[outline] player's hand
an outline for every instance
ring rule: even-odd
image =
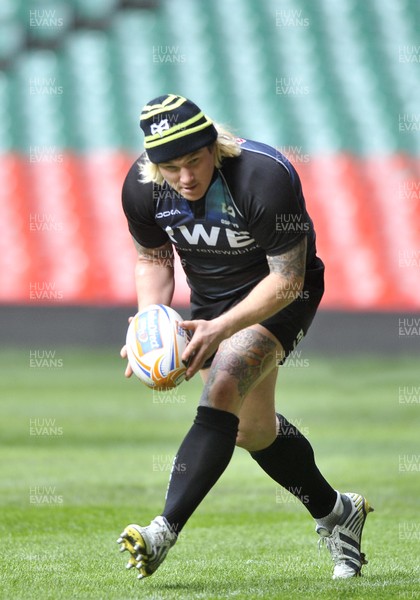
[[[128,378],[132,376],[133,372],[129,363],[127,359],[127,366],[125,370],[124,375]],[[121,358],[126,359],[128,358],[127,357],[127,348],[125,344],[120,350],[120,354]],[[132,316],[127,319],[129,323],[133,320],[134,316],[133,318]]]
[[[209,321],[203,320],[183,321],[179,324],[182,328],[190,331],[193,335],[182,356],[182,361],[189,365],[186,372],[186,379],[187,381],[201,369],[206,359],[214,354],[222,340],[226,337],[225,333],[219,325],[217,319]]]

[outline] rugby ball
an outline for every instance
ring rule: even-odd
[[[168,306],[160,304],[155,304],[148,306],[137,313],[129,324],[126,339],[127,357],[134,374],[148,387],[157,390],[165,390],[176,387],[185,379],[186,365],[182,362],[181,358],[190,338],[189,332],[181,328],[179,324],[183,319],[177,312]]]

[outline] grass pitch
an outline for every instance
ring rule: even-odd
[[[376,511],[367,519],[363,546],[369,560],[362,578],[336,582],[331,579],[332,567],[328,553],[318,552],[313,522],[304,508],[262,472],[245,451],[237,449],[227,470],[193,516],[166,560],[153,577],[138,582],[134,572],[124,570],[127,554],[120,555],[115,540],[129,522],[147,523],[161,511],[172,459],[193,418],[201,386],[198,376],[169,395],[152,394],[139,381],[123,379],[123,364],[116,352],[57,349],[50,352],[22,350],[1,352],[1,456],[0,465],[1,599],[68,599],[204,599],[245,598],[327,599],[420,598],[419,571],[420,525],[419,502],[419,462],[420,380],[417,358],[308,359],[302,366],[282,367],[278,381],[278,408],[310,438],[316,452],[318,465],[332,484],[343,491],[358,491],[367,496]]]

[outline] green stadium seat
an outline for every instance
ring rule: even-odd
[[[102,31],[79,31],[73,33],[68,37],[63,55],[63,64],[67,88],[66,97],[68,117],[72,125],[72,145],[82,151],[114,147],[119,145],[120,135],[115,117],[118,111],[113,94],[113,83],[110,62],[110,44],[108,36]]]
[[[62,38],[71,27],[74,19],[74,13],[71,6],[63,0],[32,0],[29,6],[24,2],[20,11],[20,17],[26,27],[27,36],[30,44],[41,47],[56,47],[60,42]]]
[[[15,147],[13,123],[11,112],[11,79],[9,75],[0,71],[0,156],[12,151]]]
[[[159,36],[164,31],[160,27],[159,15],[151,11],[124,10],[117,14],[114,19],[111,31],[111,50],[113,70],[111,75],[114,83],[113,92],[119,99],[118,117],[121,124],[122,140],[124,147],[128,148],[135,152],[140,150],[142,142],[139,127],[139,116],[143,105],[152,98],[167,92],[175,87],[175,82],[171,76],[170,70],[153,61],[153,47],[159,44]]]
[[[15,21],[9,20],[0,20],[0,65],[8,63],[12,59],[22,50],[25,40],[25,34],[24,29],[20,24]]]
[[[89,23],[102,22],[110,17],[117,8],[120,0],[71,0],[76,18],[80,21]]]
[[[168,34],[163,40],[163,46],[160,50],[161,59],[164,59],[165,45],[167,46],[166,52],[175,51],[176,56],[173,62],[171,71],[177,76],[172,88],[176,92],[190,97],[217,121],[230,121],[235,113],[235,107],[231,101],[230,76],[224,44],[219,41],[213,3],[208,3],[204,12],[200,4],[192,0],[185,0],[183,11],[179,11],[176,3],[164,3],[161,12]],[[158,47],[162,46],[162,42],[158,42]],[[188,29],[188,36],[183,35]],[[224,68],[219,67],[224,64]]]
[[[64,133],[64,117],[62,109],[62,103],[65,92],[64,84],[57,55],[53,52],[48,50],[33,50],[25,55],[18,61],[14,74],[14,98],[18,112],[14,124],[18,132],[20,149],[26,153],[30,153],[32,148],[37,148],[41,151],[54,148],[63,148],[66,144]]]

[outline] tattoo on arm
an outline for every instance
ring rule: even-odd
[[[172,244],[168,242],[161,246],[154,248],[148,248],[141,245],[133,238],[134,244],[138,253],[139,258],[146,260],[152,261],[156,263],[161,262],[166,265],[169,265],[168,261],[173,261],[173,251]]]
[[[267,256],[268,265],[271,273],[277,273],[285,279],[290,280],[303,279],[305,274],[307,240],[306,242],[306,237],[295,246],[283,254],[276,256]]]

